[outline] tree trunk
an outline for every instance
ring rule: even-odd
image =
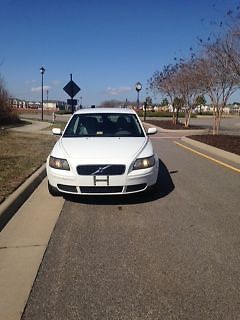
[[[173,111],[173,116],[172,120],[174,125],[175,125],[177,121],[177,117],[176,116],[175,111]]]
[[[191,110],[189,110],[185,112],[185,123],[184,125],[187,129],[189,126],[191,115]]]
[[[176,117],[176,123],[175,123],[176,125],[179,121],[179,108],[177,108]]]
[[[215,135],[216,135],[216,130],[217,116],[215,112],[214,114],[213,128],[212,134]]]
[[[215,110],[214,115],[213,131],[213,135],[218,135],[219,133],[220,126],[222,115],[222,110],[217,110],[219,109]]]
[[[219,134],[220,126],[221,123],[223,110],[219,110],[218,115],[217,121],[216,125],[217,123],[216,130],[216,134],[218,135]]]

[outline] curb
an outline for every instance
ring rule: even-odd
[[[227,160],[240,164],[240,156],[238,155],[215,147],[201,142],[196,140],[191,139],[186,137],[181,138],[181,140],[185,142],[187,142],[186,143],[204,150],[209,152],[213,154],[221,157]]]
[[[45,178],[46,174],[46,168],[44,163],[40,168],[36,171],[23,183],[11,194],[6,198],[3,203],[0,204],[0,231],[1,231],[22,205],[29,197],[35,189],[42,181]]]
[[[180,133],[182,134],[183,133],[187,135],[192,135],[205,134],[210,132],[210,130],[208,129],[187,129],[183,130],[179,129],[178,130],[170,129],[165,129],[158,127],[157,127],[159,131],[160,132],[164,132],[168,133],[166,132]]]

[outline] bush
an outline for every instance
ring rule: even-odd
[[[20,122],[19,116],[18,116],[16,112],[12,111],[6,111],[2,112],[1,107],[0,105],[0,125],[5,125],[12,124]]]
[[[9,98],[7,90],[4,87],[2,80],[0,78],[0,122],[1,126],[3,123],[4,125],[19,122],[19,118],[16,112],[10,107],[9,102]]]
[[[159,111],[158,112],[152,111],[147,111],[146,114],[147,117],[167,117],[172,118],[173,116],[173,114],[169,112]],[[141,111],[138,111],[138,115],[141,117],[145,116],[144,115],[144,111],[143,110],[139,110]],[[184,117],[184,113],[179,113],[179,118],[183,118]]]

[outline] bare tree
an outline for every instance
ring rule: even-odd
[[[178,121],[178,115],[181,108],[185,113],[185,127],[189,127],[190,119],[192,112],[197,105],[197,98],[202,92],[202,88],[199,83],[198,74],[198,69],[195,63],[195,59],[192,58],[191,60],[185,62],[182,58],[178,64],[165,66],[162,72],[157,71],[149,81],[149,88],[154,92],[159,92],[168,97],[173,108],[173,122],[175,125]]]
[[[236,76],[240,77],[240,26],[238,25],[232,25],[234,26],[230,26],[230,28],[226,36],[222,42],[222,48],[221,48],[225,56],[229,58],[229,66],[231,70]]]
[[[217,39],[214,43],[205,45],[204,53],[202,58],[198,60],[198,74],[202,76],[199,79],[199,85],[204,88],[206,93],[209,97],[211,101],[213,109],[214,116],[213,131],[213,135],[219,134],[220,125],[224,108],[225,108],[230,97],[239,87],[240,79],[238,72],[234,71],[233,64],[233,58],[235,54],[234,48],[231,44],[231,40],[228,34],[227,36],[221,39]]]
[[[177,72],[177,65],[166,65],[168,66],[164,66],[163,71],[156,71],[153,75],[148,82],[149,84],[149,89],[154,93],[160,93],[165,96],[173,107],[173,123],[176,124],[177,120],[177,109],[175,109],[173,104],[175,96],[176,98],[176,93],[175,76]]]
[[[225,40],[222,44],[222,49],[225,53],[230,58],[230,62],[232,69],[233,72],[240,76],[240,22],[240,6],[238,5],[235,9],[227,11],[226,16],[225,27],[227,36],[221,37],[219,37]]]
[[[203,89],[199,82],[199,78],[198,69],[196,63],[196,59],[192,59],[186,62],[181,62],[179,65],[178,70],[175,76],[175,81],[176,91],[178,96],[182,100],[183,104],[183,108],[185,115],[185,124],[184,122],[185,127],[189,127],[192,111],[197,107],[197,97],[202,93]]]

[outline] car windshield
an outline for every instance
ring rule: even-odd
[[[63,137],[143,137],[144,133],[135,114],[113,113],[98,113],[94,114],[75,114],[72,118],[65,130]]]

